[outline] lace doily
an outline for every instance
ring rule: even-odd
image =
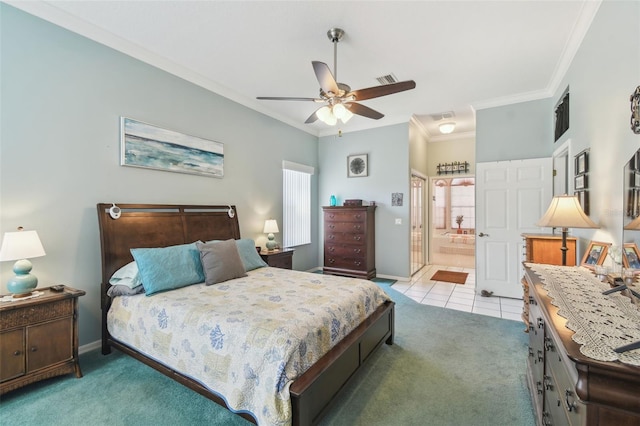
[[[21,301],[40,296],[40,295],[44,294],[44,292],[35,290],[37,291],[33,291],[31,295],[18,298],[14,298],[12,295],[8,295],[0,297],[0,302],[14,302]]]
[[[640,312],[628,297],[616,293],[602,295],[603,291],[610,289],[610,286],[601,282],[589,271],[581,267],[563,267],[539,264],[527,264],[530,269],[541,277],[544,289],[547,291],[553,305],[557,306],[559,315],[567,319],[566,327],[575,332],[572,339],[580,345],[580,352],[587,357],[601,361],[618,361],[640,367],[640,349],[619,353],[615,352],[614,348],[640,341]]]

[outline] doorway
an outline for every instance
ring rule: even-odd
[[[469,268],[475,268],[475,176],[461,176],[459,177],[442,177],[432,178],[432,216],[430,234],[430,259],[432,264]]]
[[[424,196],[426,185],[426,178],[415,173],[412,173],[411,180],[411,248],[410,256],[411,260],[411,275],[413,275],[421,269],[425,264],[424,226]]]

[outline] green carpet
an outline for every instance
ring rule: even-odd
[[[526,426],[535,424],[525,378],[527,349],[527,335],[522,332],[522,323],[422,305],[393,290],[389,284],[380,284],[396,302],[396,330],[395,345],[383,345],[343,391],[320,425],[493,425]],[[114,350],[110,356],[102,356],[98,350],[82,355],[80,363],[85,377],[77,379],[71,375],[48,380],[5,394],[0,400],[0,423],[4,425],[231,425],[249,425],[245,420],[135,360]]]

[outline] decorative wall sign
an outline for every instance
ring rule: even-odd
[[[445,174],[464,173],[468,173],[469,169],[469,164],[467,161],[461,162],[455,161],[457,162],[445,163],[441,164],[439,163],[436,167],[438,175]]]
[[[403,193],[392,193],[392,206],[402,206],[403,204]]]
[[[631,117],[630,122],[632,131],[636,134],[640,134],[640,86],[638,86],[630,97],[631,107],[630,105],[631,111]]]
[[[224,147],[222,143],[183,134],[121,116],[121,165],[166,171],[212,176],[220,178],[224,177]]]
[[[368,176],[368,154],[358,154],[354,155],[349,155],[347,159],[347,167],[348,165],[347,176],[350,177],[364,177]]]

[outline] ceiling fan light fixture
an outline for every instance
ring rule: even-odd
[[[338,102],[335,106],[334,104],[332,111],[336,118],[338,119],[342,119],[346,116],[347,109],[343,104],[339,103]]]
[[[352,118],[354,114],[346,108],[342,118],[341,117],[341,121],[345,124]]]
[[[439,129],[442,134],[449,134],[453,132],[455,128],[456,124],[455,122],[447,122],[439,125]]]
[[[331,109],[327,106],[322,106],[316,113],[316,114],[321,121],[326,122],[328,118],[332,115]]]

